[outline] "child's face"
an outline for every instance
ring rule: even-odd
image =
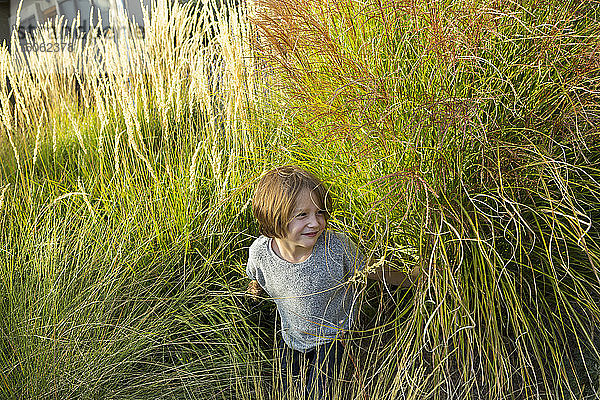
[[[294,209],[292,213],[292,218],[288,225],[288,233],[284,240],[290,245],[295,246],[299,246],[311,249],[315,244],[317,240],[325,228],[325,212],[316,205],[316,201],[311,197],[311,193],[308,189],[304,189],[297,198]]]

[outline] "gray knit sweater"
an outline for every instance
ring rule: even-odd
[[[256,280],[275,302],[281,319],[282,336],[286,344],[292,349],[305,352],[319,345],[332,341],[343,331],[350,329],[357,310],[355,305],[357,297],[356,285],[348,282],[356,270],[364,269],[364,256],[358,251],[353,243],[342,234],[326,230],[318,239],[310,256],[303,262],[294,264],[282,259],[275,254],[271,246],[272,239],[264,236],[257,238],[250,247],[246,273],[250,279]]]

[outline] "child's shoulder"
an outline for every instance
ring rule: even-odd
[[[248,250],[248,255],[250,259],[259,259],[264,257],[268,254],[269,238],[263,235],[258,236],[250,246]]]
[[[250,246],[249,250],[250,254],[253,254],[265,252],[269,243],[269,239],[267,236],[261,235],[257,238],[256,238]]]

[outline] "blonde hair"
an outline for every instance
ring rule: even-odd
[[[259,224],[260,233],[266,236],[274,238],[284,238],[288,232],[287,227],[292,217],[292,212],[295,206],[296,199],[303,190],[307,189],[311,192],[311,196],[319,208],[324,211],[325,221],[329,220],[332,203],[331,196],[321,181],[309,172],[296,166],[289,165],[275,168],[269,171],[261,178],[257,185],[253,199],[253,213]]]

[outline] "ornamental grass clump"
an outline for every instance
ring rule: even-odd
[[[294,159],[329,176],[341,202],[350,205],[337,215],[339,227],[351,229],[376,258],[403,267],[418,262],[429,278],[412,292],[395,295],[394,314],[356,335],[369,342],[365,352],[362,390],[373,395],[414,398],[593,398],[600,388],[600,341],[597,327],[600,316],[600,230],[597,224],[600,205],[599,143],[600,99],[600,26],[597,3],[573,1],[440,1],[384,2],[259,0],[253,19],[255,50],[271,89],[268,94],[275,118],[298,141]]]

